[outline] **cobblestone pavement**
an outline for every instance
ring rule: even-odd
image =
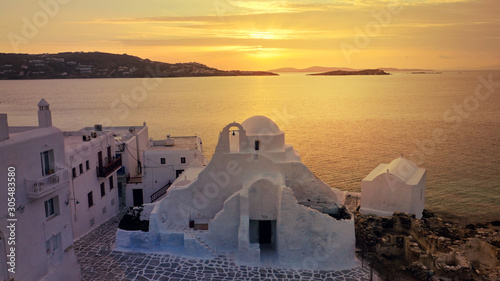
[[[82,281],[135,280],[167,280],[171,281],[186,280],[220,281],[231,280],[311,280],[318,281],[327,280],[331,281],[336,280],[352,281],[359,280],[368,280],[368,269],[356,268],[348,270],[336,271],[310,270],[312,271],[236,265],[232,259],[223,255],[218,256],[211,259],[194,259],[155,253],[133,253],[113,251],[116,230],[121,216],[117,216],[98,227],[74,243],[75,250],[80,266],[81,264]]]

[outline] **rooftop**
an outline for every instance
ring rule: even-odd
[[[161,140],[157,140],[153,141],[153,146],[150,147],[146,150],[153,151],[176,150],[185,150],[198,149],[197,140],[197,136],[181,136],[177,137],[170,137],[170,140],[173,140],[173,145],[165,145],[167,141],[167,139]]]
[[[106,127],[102,127],[102,131],[111,131],[115,137],[116,138],[121,141],[125,142],[132,138],[135,135],[131,132],[138,132],[144,128],[146,127],[146,125],[142,125],[140,126],[120,126]],[[81,130],[91,131],[96,131],[95,127],[86,127]]]
[[[83,148],[82,144],[85,144],[87,146],[95,145],[99,145],[103,143],[102,137],[106,135],[111,136],[111,132],[96,132],[97,137],[95,138],[91,137],[89,141],[84,141],[82,136],[91,136],[91,131],[87,131],[88,130],[84,129],[74,132],[63,132],[65,151],[70,152],[74,150],[79,148]],[[113,145],[113,143],[109,143],[105,142],[105,145]]]
[[[59,134],[62,132],[58,128],[54,127],[41,128],[37,127],[9,127],[9,138],[2,141],[0,141],[0,147],[5,146],[11,145],[16,143],[20,143],[30,141],[34,139],[43,139],[49,136],[56,135],[54,134]]]
[[[401,157],[394,159],[391,163],[387,164],[381,164],[371,171],[362,181],[373,181],[377,177],[385,173],[389,173],[394,175],[407,184],[412,185],[416,185],[424,175],[426,170],[422,168],[420,168],[414,163],[412,161],[401,156]]]

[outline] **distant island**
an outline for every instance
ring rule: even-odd
[[[301,69],[290,67],[281,68],[270,70],[268,71],[273,72],[326,72],[339,70],[344,71],[360,71],[364,69],[358,69],[343,67],[329,67],[317,66],[314,66],[310,67]],[[381,67],[383,68],[376,68],[386,71],[403,71],[410,72],[415,71],[413,72],[422,71],[432,71],[434,70],[426,69],[407,69],[389,68],[385,68]]]
[[[355,71],[344,71],[340,70],[325,72],[321,73],[307,74],[310,75],[389,75],[391,74],[384,71],[385,70],[377,69],[365,69],[367,70]]]
[[[125,54],[114,54],[98,52],[65,52],[67,53],[49,54],[14,54],[0,53],[0,79],[53,79],[76,78],[129,78],[152,77],[192,77],[215,76],[270,76],[279,74],[263,71],[246,71],[234,70],[226,71],[209,67],[200,63],[193,62],[187,63],[175,63],[175,64],[153,61]]]
[[[434,72],[430,71],[432,72],[424,71],[418,71],[416,72],[412,72],[409,74],[442,74],[442,72]]]

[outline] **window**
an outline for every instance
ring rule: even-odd
[[[86,162],[86,170],[88,171],[90,168],[90,164],[88,159]]]
[[[100,184],[101,196],[102,197],[106,196],[105,195],[105,184],[104,182]]]
[[[83,174],[84,170],[83,169],[83,164],[80,164],[79,167],[80,174]]]
[[[261,141],[257,140],[255,142],[255,149],[257,152],[260,148],[260,142]]]
[[[53,150],[49,150],[40,153],[41,161],[42,175],[45,176],[52,174],[55,172],[55,167],[54,154]]]
[[[76,170],[76,168],[72,168],[72,177],[75,178],[77,177]]]
[[[114,187],[114,183],[113,176],[109,177],[109,183],[110,189],[111,191]]]
[[[182,164],[186,163],[186,158],[185,157],[181,157],[181,162]]]
[[[87,198],[88,196],[88,206],[89,208],[93,206],[94,205],[93,200],[93,196],[92,192],[93,191],[89,192]]]
[[[46,241],[46,251],[47,255],[50,255],[57,251],[60,247],[61,239],[61,233],[56,234],[58,235],[54,235]]]
[[[58,196],[46,200],[44,203],[45,207],[45,212],[46,218],[49,218],[59,214]]]
[[[119,170],[118,168],[117,175],[121,176],[125,175],[125,166],[121,166],[123,167],[119,167],[121,168]]]
[[[165,158],[161,158],[160,161],[161,159],[161,164],[166,164]]]

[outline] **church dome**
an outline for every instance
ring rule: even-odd
[[[264,116],[257,115],[247,119],[241,124],[245,130],[247,135],[275,135],[281,133],[281,131],[275,122],[268,118]]]

